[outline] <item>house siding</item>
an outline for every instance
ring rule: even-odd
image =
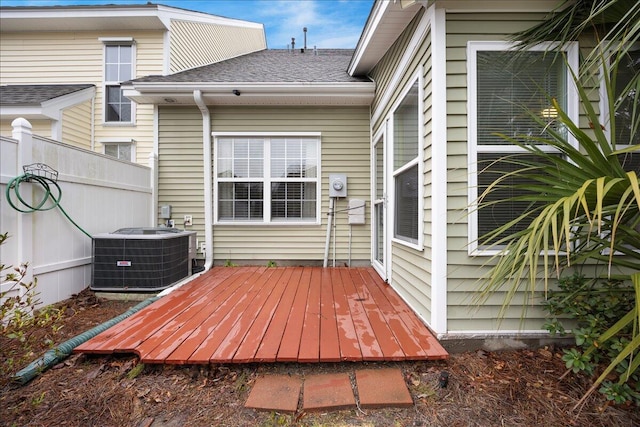
[[[83,103],[67,109],[63,111],[62,126],[62,142],[75,146],[87,149],[91,149],[92,114],[92,101],[87,101]]]
[[[266,48],[266,41],[262,27],[252,27],[220,25],[187,21],[173,20],[171,24],[170,35],[170,72],[173,73],[200,66],[217,62]]]
[[[328,194],[329,173],[347,173],[348,198],[364,199],[367,204],[366,225],[352,225],[351,248],[352,263],[370,263],[370,220],[369,109],[365,107],[334,107],[330,108],[308,107],[226,107],[210,109],[212,132],[321,132],[321,224],[286,226],[262,225],[234,225],[218,224],[213,226],[214,263],[220,265],[228,261],[236,263],[262,263],[272,260],[277,262],[302,264],[323,262],[329,199]],[[198,239],[204,239],[204,187],[202,121],[200,112],[196,108],[160,107],[159,136],[159,204],[172,204],[173,218],[180,219],[186,214],[193,215],[194,226],[190,229],[198,232]],[[346,211],[337,214],[335,239],[337,264],[343,265],[349,258],[349,228]],[[347,208],[347,200],[338,199],[336,210]]]
[[[540,330],[545,320],[543,310],[536,305],[519,304],[526,295],[520,294],[515,296],[511,307],[507,310],[503,319],[498,319],[497,313],[501,310],[505,295],[499,292],[494,295],[480,308],[475,304],[480,282],[478,278],[485,275],[489,270],[484,266],[488,259],[484,256],[472,257],[468,255],[469,238],[467,225],[468,219],[467,126],[467,75],[466,50],[468,41],[506,40],[509,34],[529,27],[542,19],[543,15],[535,13],[448,13],[446,25],[447,43],[447,155],[447,184],[448,204],[447,208],[448,286],[448,332],[453,333],[461,331]],[[522,321],[524,309],[527,309],[527,319]]]
[[[47,138],[51,138],[51,121],[47,120],[29,120],[29,122],[32,126],[32,132],[33,134],[42,136]],[[0,121],[0,135],[5,136],[11,137],[13,130],[11,124],[13,121],[13,119],[9,120],[4,120]]]
[[[377,85],[376,97],[373,102],[374,121],[372,125],[374,134],[383,126],[391,111],[392,106],[398,101],[403,91],[416,76],[417,70],[422,69],[423,85],[423,109],[421,113],[423,121],[423,140],[420,150],[423,167],[423,247],[417,250],[397,242],[392,242],[391,253],[391,284],[396,290],[427,323],[431,323],[431,278],[432,242],[431,205],[431,187],[432,183],[431,164],[432,128],[431,124],[432,112],[431,81],[431,37],[428,29],[424,39],[420,41],[415,54],[410,60],[398,81],[394,83],[394,76],[404,54],[409,48],[413,35],[425,17],[422,10],[407,27],[372,71],[371,75]],[[391,143],[392,136],[388,136],[387,144]],[[387,91],[392,95],[385,99]]]
[[[104,124],[103,87],[103,44],[98,38],[103,37],[131,37],[135,40],[136,52],[135,76],[140,77],[153,74],[161,74],[163,70],[163,33],[159,31],[88,31],[82,32],[3,33],[1,38],[0,57],[0,81],[4,84],[72,84],[87,83],[96,85],[95,110],[95,128],[96,150],[101,153],[104,147],[98,142],[113,139],[131,139],[136,143],[137,162],[146,164],[153,145],[153,105],[137,105],[135,125],[120,125]],[[42,136],[50,136],[50,132]]]

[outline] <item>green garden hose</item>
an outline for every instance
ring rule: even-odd
[[[93,237],[75,222],[67,213],[60,204],[62,194],[62,190],[55,180],[44,176],[40,176],[29,173],[26,173],[9,181],[6,190],[6,197],[9,204],[12,208],[22,213],[30,213],[38,211],[45,211],[53,209],[57,207],[72,224],[90,238]],[[44,194],[41,200],[37,203],[31,204],[24,199],[20,193],[20,185],[23,183],[32,183],[37,182],[44,190]],[[13,194],[18,202],[14,202]]]
[[[34,361],[13,376],[13,381],[23,386],[45,370],[51,367],[70,356],[74,349],[78,346],[125,319],[136,313],[145,307],[158,300],[161,297],[155,296],[147,299],[118,316],[91,329],[61,344],[57,347],[48,351],[40,358]]]

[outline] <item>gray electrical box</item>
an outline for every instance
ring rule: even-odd
[[[360,225],[365,224],[365,201],[361,199],[350,199],[348,207],[348,223],[352,225]]]
[[[329,177],[329,197],[347,197],[347,178],[346,174],[331,174]]]
[[[160,207],[160,218],[163,219],[170,219],[171,217],[171,205],[163,205],[161,206]]]

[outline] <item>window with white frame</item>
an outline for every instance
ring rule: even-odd
[[[103,142],[104,154],[122,160],[133,161],[135,158],[134,144],[131,142]]]
[[[320,143],[319,136],[278,136],[216,136],[216,190],[217,223],[244,223],[248,222],[271,223],[319,223],[318,210],[320,206],[319,175]]]
[[[420,200],[419,181],[419,153],[420,141],[419,80],[416,80],[393,113],[393,170],[395,206],[394,213],[394,238],[412,244],[416,245],[420,242],[419,236],[420,222],[419,211]]]
[[[105,103],[104,121],[107,123],[129,123],[133,122],[133,103],[127,98],[123,94],[121,83],[132,79],[134,74],[134,45],[132,41],[123,42],[113,41],[105,41],[104,52],[104,95]]]
[[[556,119],[557,114],[550,100],[556,98],[560,107],[574,118],[577,99],[569,83],[570,75],[564,57],[540,50],[512,51],[507,43],[469,42],[468,48],[469,150],[470,200],[472,207],[479,196],[497,179],[521,168],[519,161],[542,161],[541,157],[534,155],[499,135],[516,138],[523,135],[544,138],[550,128],[559,132],[565,132]],[[511,177],[503,180],[500,186],[493,189],[482,200],[483,206],[479,209],[472,208],[470,219],[470,230],[471,250],[487,248],[501,238],[526,228],[529,224],[522,221],[512,225],[492,241],[483,236],[511,222],[531,207],[527,201],[512,200],[523,192],[520,186],[527,183],[520,178]],[[539,145],[541,150],[552,153],[557,150],[549,146]],[[541,125],[530,114],[537,114],[547,124]],[[575,64],[577,57],[572,48],[570,63]]]

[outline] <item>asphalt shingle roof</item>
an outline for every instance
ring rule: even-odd
[[[89,88],[94,87],[92,84],[71,84],[69,85],[6,85],[0,86],[0,105],[39,105],[43,102]]]
[[[329,83],[370,82],[367,77],[353,77],[348,74],[347,69],[354,50],[340,49],[320,49],[316,52],[312,49],[308,49],[304,54],[299,51],[281,50],[264,50],[166,76],[149,76],[133,80],[133,82],[166,83],[239,83],[302,83],[306,82]]]

